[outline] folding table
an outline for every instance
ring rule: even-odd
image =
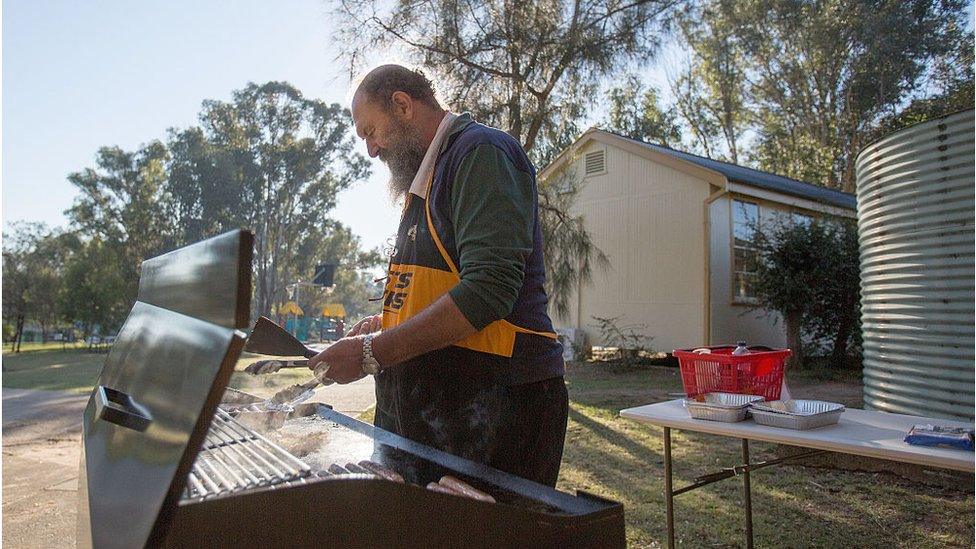
[[[747,547],[753,547],[750,471],[798,458],[831,451],[967,472],[976,472],[973,452],[962,450],[909,445],[902,440],[914,424],[929,424],[973,428],[971,423],[848,408],[842,415],[838,424],[804,431],[758,425],[751,420],[735,423],[727,423],[694,419],[690,417],[681,399],[621,410],[621,417],[662,427],[664,440],[665,486],[668,547],[674,548],[673,497],[725,478],[741,475],[743,479],[743,489]],[[671,428],[732,437],[741,439],[743,464],[697,478],[693,484],[674,490],[672,482]],[[749,440],[754,440],[807,448],[812,450],[803,453],[757,463],[749,463]]]

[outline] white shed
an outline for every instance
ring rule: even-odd
[[[751,295],[752,221],[758,218],[760,226],[786,215],[799,222],[825,214],[856,218],[855,195],[621,136],[595,128],[587,131],[538,175],[542,182],[568,169],[584,180],[575,206],[597,246],[609,256],[611,268],[605,271],[594,270],[592,283],[576,290],[568,318],[553,318],[556,327],[584,330],[591,344],[601,344],[593,317],[622,317],[621,324],[643,324],[653,349],[665,350],[746,340],[751,345],[785,346],[785,329],[777,314],[753,308]]]

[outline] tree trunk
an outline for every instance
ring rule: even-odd
[[[22,314],[18,315],[16,323],[16,331],[14,341],[14,352],[20,353],[21,343],[22,339],[25,316]]]
[[[801,329],[801,322],[802,314],[799,312],[790,312],[785,315],[785,319],[787,336],[787,346],[791,349],[792,353],[787,363],[791,367],[797,367],[802,365],[804,359],[802,350]]]
[[[847,344],[853,330],[855,323],[854,315],[846,315],[841,321],[839,325],[835,337],[831,357],[831,366],[835,368],[845,368]]]

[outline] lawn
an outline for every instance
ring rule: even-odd
[[[89,353],[84,347],[63,349],[60,343],[37,344],[24,344],[20,353],[8,352],[9,345],[4,347],[2,367],[2,387],[13,388],[55,390],[77,393],[86,393],[90,392],[101,370],[107,355],[106,353]],[[312,378],[310,370],[304,368],[283,370],[272,376],[252,376],[239,371],[232,375],[230,386],[261,396],[270,396],[279,390],[293,384],[307,381]],[[241,370],[252,362],[269,357],[245,353],[237,365],[237,370]]]
[[[67,391],[73,393],[89,393],[97,379],[107,354],[103,353],[89,353],[83,348],[63,350],[61,343],[24,343],[20,353],[10,353],[8,344],[4,346],[2,365],[2,387],[12,388],[54,390]]]
[[[772,467],[753,474],[754,533],[759,546],[794,547],[858,546],[862,547],[972,547],[974,532],[973,476],[959,476],[959,489],[924,486],[887,473],[862,473],[792,465]],[[618,417],[620,409],[662,400],[682,389],[676,368],[653,366],[627,370],[604,364],[571,364],[566,372],[571,404],[563,463],[558,488],[570,492],[580,489],[621,502],[625,505],[628,543],[635,547],[658,546],[665,537],[663,485],[663,447],[662,430]],[[741,484],[732,478],[675,498],[676,541],[685,546],[737,547],[742,545]],[[3,386],[87,392],[96,379],[106,355],[76,350],[62,351],[58,346],[3,355]],[[695,477],[738,462],[740,447],[737,440],[677,431],[672,431],[676,488],[690,482]],[[793,376],[792,387],[799,396],[833,399],[851,406],[861,406],[860,386],[848,376],[832,376],[828,381],[815,372]],[[267,397],[282,387],[311,379],[307,369],[296,369],[269,376],[251,376],[238,372],[233,375],[230,385]],[[754,442],[750,446],[754,460],[777,456],[775,445]],[[238,369],[261,357],[248,355],[239,362]]]

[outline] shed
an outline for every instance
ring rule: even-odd
[[[556,328],[583,330],[591,344],[601,344],[593,317],[620,317],[623,324],[643,324],[652,348],[662,350],[745,340],[751,344],[785,346],[785,329],[777,313],[756,309],[752,286],[755,249],[751,226],[757,218],[760,224],[784,221],[805,222],[823,215],[856,218],[856,199],[854,195],[773,174],[672,149],[593,128],[583,134],[538,175],[541,182],[565,172],[583,180],[575,206],[594,242],[610,258],[611,266],[607,271],[594,270],[592,284],[577,288],[568,318],[553,318]]]

